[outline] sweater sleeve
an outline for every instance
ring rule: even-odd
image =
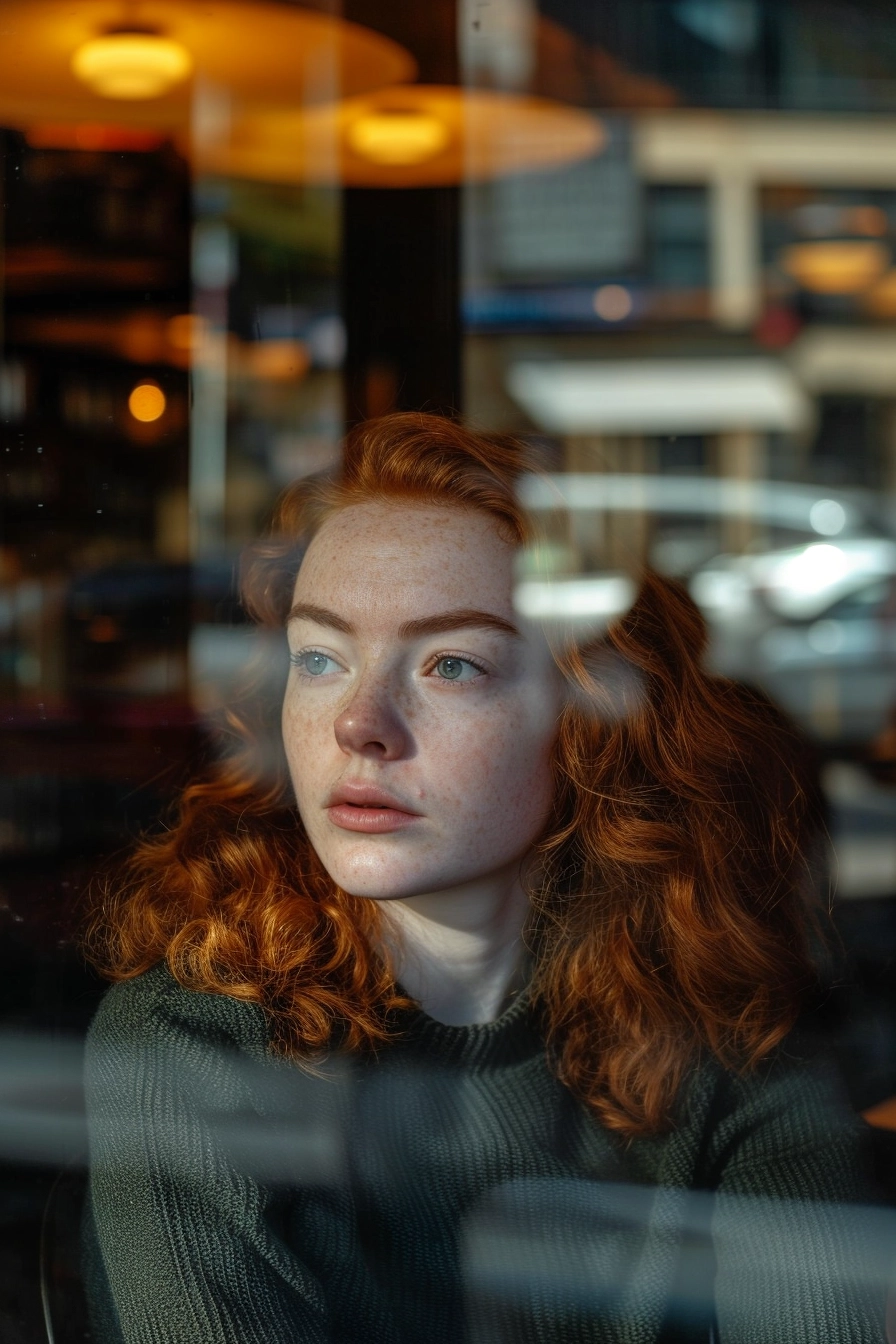
[[[721,1344],[883,1344],[886,1287],[896,1265],[896,1244],[890,1212],[872,1207],[864,1181],[861,1124],[841,1100],[835,1080],[823,1064],[792,1060],[778,1063],[768,1076],[749,1084],[734,1084],[736,1102],[713,1136],[716,1177],[712,1237],[716,1263],[716,1310]]]
[[[314,1274],[293,1252],[282,1235],[287,1220],[285,1182],[260,1178],[258,1168],[274,1154],[291,1164],[290,1183],[311,1163],[314,1179],[332,1175],[314,1118],[291,1115],[290,1142],[284,1143],[283,1115],[262,1115],[256,1079],[272,1072],[248,1055],[230,1025],[236,1020],[242,1034],[262,1035],[261,1015],[245,1004],[181,991],[167,975],[151,972],[140,980],[117,986],[105,998],[88,1039],[86,1086],[91,1152],[90,1190],[86,1217],[86,1276],[94,1321],[103,1323],[98,1337],[137,1344],[324,1344],[330,1337],[325,1296]]]

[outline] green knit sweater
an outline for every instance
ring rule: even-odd
[[[671,1133],[626,1143],[608,1132],[555,1079],[524,996],[492,1024],[449,1028],[415,1011],[402,1020],[400,1037],[373,1058],[334,1059],[308,1071],[271,1056],[262,1011],[231,998],[185,991],[162,966],[109,991],[92,1026],[88,1047],[87,1089],[91,1139],[91,1192],[85,1224],[85,1277],[101,1344],[564,1344],[708,1339],[713,1317],[723,1344],[879,1344],[883,1339],[881,1282],[889,1260],[871,1210],[860,1210],[859,1131],[822,1066],[782,1050],[763,1073],[744,1082],[709,1064],[694,1074]]]

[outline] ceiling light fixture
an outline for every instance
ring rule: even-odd
[[[0,0],[0,126],[26,130],[36,125],[75,125],[108,122],[177,137],[179,150],[190,154],[193,131],[204,124],[202,113],[194,121],[193,78],[200,70],[206,87],[228,94],[235,110],[304,108],[401,84],[416,77],[416,64],[408,51],[380,33],[326,11],[334,6],[270,0],[67,0]]]
[[[486,180],[514,173],[548,170],[600,153],[607,139],[604,127],[589,111],[547,99],[447,86],[405,85],[306,109],[252,110],[235,118],[229,143],[206,154],[200,166],[203,171],[270,181],[337,183],[354,187],[427,187]]]
[[[104,97],[127,100],[151,99],[161,96],[188,77],[193,68],[193,57],[182,44],[151,31],[123,30],[111,32],[83,43],[74,53],[71,64],[74,74],[94,92]]]
[[[391,109],[383,108],[363,114],[349,124],[346,130],[347,145],[360,157],[374,164],[393,166],[411,166],[427,162],[445,149],[451,138],[451,131],[442,119],[425,111],[416,111],[408,107]]]

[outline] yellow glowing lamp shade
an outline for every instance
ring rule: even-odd
[[[314,108],[248,112],[234,118],[229,143],[212,149],[201,163],[206,171],[272,181],[342,184],[363,187],[417,187],[446,185],[555,168],[602,151],[607,135],[600,121],[588,111],[547,99],[447,86],[399,85]]]
[[[190,154],[193,139],[216,138],[227,121],[223,110],[228,100],[233,118],[247,110],[305,108],[413,80],[417,65],[409,52],[384,35],[327,11],[340,6],[289,0],[0,0],[0,127],[27,129],[37,125],[114,124],[177,135],[181,150]]]
[[[193,68],[193,59],[189,51],[179,43],[161,35],[137,32],[118,32],[97,37],[82,44],[72,56],[72,69],[75,75],[95,93],[111,99],[136,100],[160,97],[188,77]]]
[[[166,399],[162,390],[157,384],[149,382],[141,382],[134,387],[130,394],[128,401],[128,407],[131,414],[137,421],[144,423],[151,423],[157,420],[163,415],[166,408]]]
[[[781,257],[781,265],[804,289],[823,294],[858,294],[873,284],[888,267],[890,256],[888,248],[880,242],[861,240],[828,240],[796,244],[785,249]]]
[[[433,115],[404,108],[392,110],[384,109],[367,113],[350,122],[346,129],[346,138],[350,149],[373,164],[410,166],[426,162],[441,153],[448,144],[451,133],[444,121]]]

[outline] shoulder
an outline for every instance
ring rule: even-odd
[[[797,1031],[793,1033],[754,1069],[742,1075],[720,1070],[716,1088],[716,1101],[720,1119],[736,1124],[753,1124],[760,1120],[768,1124],[778,1124],[809,1139],[820,1134],[830,1135],[832,1127],[856,1128],[857,1120],[849,1105],[839,1073],[830,1055],[807,1035]]]
[[[162,964],[139,977],[114,985],[102,1002],[88,1033],[84,1079],[92,1165],[131,1163],[137,1171],[147,1162],[187,1180],[217,1164],[258,1181],[269,1177],[282,1182],[285,1161],[294,1175],[300,1174],[304,1155],[322,1172],[341,1171],[346,1072],[337,1061],[315,1061],[315,1068],[297,1067],[295,1062],[272,1052],[263,1010],[226,995],[200,993],[183,988]]]
[[[185,1058],[191,1055],[238,1054],[263,1062],[268,1053],[269,1035],[264,1013],[257,1005],[246,1003],[227,995],[192,991],[178,983],[164,964],[160,963],[145,973],[114,985],[105,995],[89,1028],[87,1044],[88,1062],[112,1052],[118,1055],[171,1050]]]
[[[704,1066],[693,1079],[686,1106],[690,1117],[703,1131],[703,1149],[710,1186],[736,1179],[748,1189],[755,1178],[758,1193],[771,1193],[775,1171],[802,1170],[802,1194],[845,1199],[860,1197],[864,1191],[864,1125],[850,1106],[839,1075],[830,1057],[805,1034],[795,1031],[755,1069],[741,1076],[712,1063]]]

